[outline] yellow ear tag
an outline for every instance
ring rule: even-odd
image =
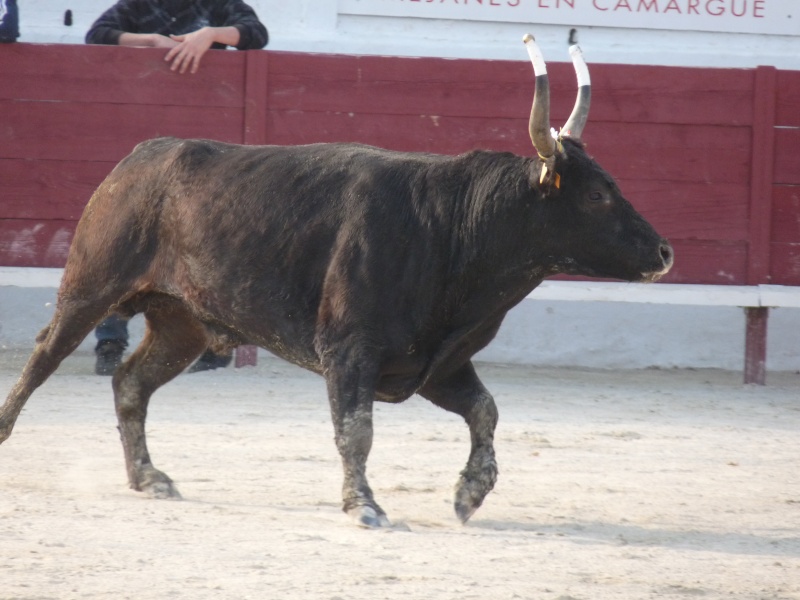
[[[540,184],[543,184],[547,174],[548,170],[547,165],[543,163],[542,168],[540,175]],[[560,189],[560,175],[556,172],[554,175],[554,184],[557,189]]]

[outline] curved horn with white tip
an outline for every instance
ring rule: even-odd
[[[579,86],[577,98],[572,112],[562,130],[563,135],[579,141],[588,118],[588,114],[591,100],[591,83],[588,68],[583,58],[582,51],[578,45],[573,45],[568,49],[571,55]]]
[[[544,159],[551,157],[556,151],[556,143],[550,132],[549,112],[550,100],[549,81],[546,66],[542,53],[531,34],[525,34],[523,40],[534,68],[535,80],[535,93],[529,123],[529,131],[532,142],[540,157]]]

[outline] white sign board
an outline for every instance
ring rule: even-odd
[[[588,26],[701,31],[787,35],[800,35],[800,0],[339,0],[339,14],[483,21],[536,24],[557,24],[571,26]]]

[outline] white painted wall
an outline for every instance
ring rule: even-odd
[[[564,60],[572,16],[565,10],[562,24],[412,18],[359,16],[338,13],[339,0],[250,0],[271,34],[270,49],[307,52],[527,60],[520,39],[525,32],[534,33],[548,60]],[[710,0],[721,3],[735,2],[740,12],[748,2],[765,2],[767,7],[777,3],[794,11],[795,35],[780,35],[578,25],[578,39],[591,63],[611,63],[722,67],[751,67],[770,64],[783,69],[800,69],[800,0]],[[37,43],[82,43],[87,28],[113,2],[109,0],[20,0],[21,41]],[[361,0],[367,2],[411,6],[417,3],[400,0]],[[531,4],[554,7],[559,0],[520,0]],[[63,25],[64,13],[68,8],[73,12],[73,26]],[[474,6],[477,0],[444,0],[453,7],[471,2]],[[602,0],[602,6],[607,7],[620,0]],[[728,29],[747,29],[734,21]],[[691,0],[675,0],[683,6]],[[588,3],[592,0],[573,0],[578,3]],[[531,14],[550,12],[539,9]],[[626,0],[634,5],[641,0]]]
[[[743,367],[745,324],[742,308],[726,306],[720,307],[572,301],[537,300],[535,291],[532,297],[511,310],[494,342],[477,356],[477,360],[506,363],[615,369],[659,368],[716,368],[741,371]],[[35,336],[53,317],[56,294],[55,287],[24,287],[0,284],[0,348],[27,353],[33,349]],[[800,346],[796,337],[800,323],[800,309],[770,309],[767,367],[769,371],[800,371]],[[133,319],[130,326],[132,349],[142,339],[144,320],[139,316]],[[78,349],[92,352],[96,341],[91,333]],[[36,281],[37,269],[31,269],[26,286],[51,285]]]

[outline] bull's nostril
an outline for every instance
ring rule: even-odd
[[[672,264],[674,259],[674,254],[673,250],[671,246],[668,242],[662,242],[659,248],[660,255],[665,266],[669,268]]]

